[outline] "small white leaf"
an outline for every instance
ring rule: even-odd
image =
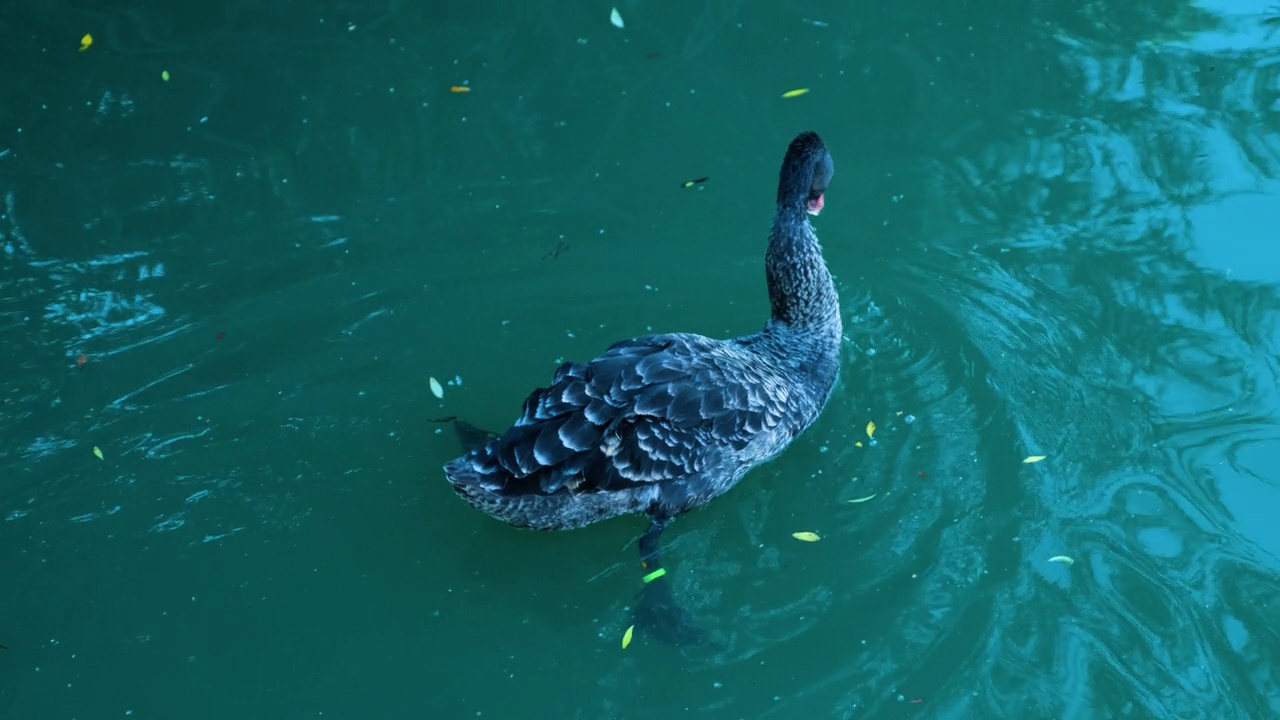
[[[619,12],[615,7],[611,10],[610,21],[616,28],[624,28],[624,22]]]
[[[433,377],[429,377],[429,384],[432,394],[439,399],[443,399],[444,392],[443,387],[439,381]]]

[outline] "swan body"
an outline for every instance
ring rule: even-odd
[[[619,515],[639,513],[670,519],[731,489],[752,468],[774,457],[819,416],[837,379],[841,326],[837,295],[808,215],[820,207],[833,169],[830,157],[816,134],[805,133],[792,142],[780,178],[779,199],[765,262],[773,315],[763,329],[751,335],[725,340],[683,333],[644,336],[618,342],[590,362],[562,364],[547,387],[536,390],[526,399],[520,418],[501,436],[446,464],[445,473],[455,490],[476,508],[516,526],[544,529],[573,529]]]
[[[730,490],[750,470],[780,453],[821,414],[837,379],[842,331],[837,293],[809,218],[822,210],[834,163],[819,136],[803,132],[791,142],[780,171],[777,202],[764,263],[772,316],[760,331],[739,338],[719,339],[684,333],[649,335],[617,342],[592,361],[561,364],[548,386],[531,392],[518,419],[505,432],[447,463],[443,471],[456,492],[477,509],[516,526],[540,529],[572,529],[624,514],[646,514],[653,519],[640,547],[646,570],[657,566],[657,538],[667,521]]]

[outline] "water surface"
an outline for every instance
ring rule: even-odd
[[[0,125],[0,483],[0,644],[0,716],[18,718],[152,717],[963,718],[1267,718],[1280,713],[1280,582],[1278,372],[1280,345],[1280,24],[1265,2],[1192,5],[1178,2],[789,4],[714,2],[675,9],[624,0],[619,30],[602,4],[223,3],[162,7],[19,2],[0,10],[6,41]],[[720,643],[715,651],[678,651],[642,637],[620,649],[639,581],[634,548],[642,517],[560,534],[522,533],[480,515],[453,496],[438,469],[460,446],[433,418],[455,414],[500,429],[563,359],[588,359],[619,337],[677,330],[724,336],[754,331],[767,315],[762,258],[778,165],[789,138],[807,128],[824,134],[838,171],[817,226],[842,295],[847,340],[840,385],[823,418],[782,457],[671,529],[666,552],[677,594]]]

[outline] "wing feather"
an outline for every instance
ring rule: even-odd
[[[611,346],[598,358],[585,364],[563,363],[557,370],[550,385],[528,395],[520,417],[504,435],[471,452],[471,461],[479,472],[504,474],[499,490],[502,494],[607,492],[690,477],[749,443],[757,432],[776,426],[784,411],[785,393],[777,393],[778,383],[752,372],[747,354],[734,345],[696,335],[660,335],[632,339]]]

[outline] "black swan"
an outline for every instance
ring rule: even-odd
[[[818,215],[834,171],[832,158],[818,134],[805,131],[791,142],[781,166],[776,208],[764,263],[772,316],[760,332],[727,340],[682,333],[644,336],[618,342],[593,361],[560,365],[549,386],[531,392],[513,426],[443,466],[454,490],[476,508],[511,525],[546,530],[576,528],[624,514],[646,514],[652,519],[638,546],[645,575],[636,624],[677,641],[691,629],[673,600],[658,554],[660,533],[671,519],[730,490],[752,468],[778,455],[821,414],[837,379],[842,331],[837,293],[808,215]]]

